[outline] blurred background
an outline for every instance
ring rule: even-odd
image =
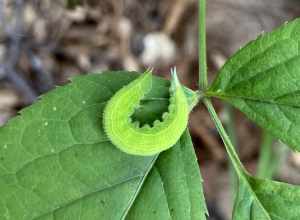
[[[197,41],[197,0],[33,0],[0,0],[0,125],[4,124],[21,109],[35,101],[37,97],[58,85],[63,85],[74,75],[121,69],[141,71],[149,66],[153,67],[157,75],[168,78],[170,68],[176,65],[181,82],[193,89],[197,89],[198,72]],[[284,22],[300,16],[300,0],[208,0],[207,17],[207,38],[209,73],[209,81],[213,80],[218,70],[229,56],[250,40],[255,39],[258,34],[271,30]],[[252,174],[296,184],[300,184],[300,155],[289,151],[283,144],[274,140],[249,121],[240,113],[217,101],[215,104],[222,120],[230,133],[243,162]],[[230,220],[233,194],[236,189],[233,176],[221,140],[206,111],[202,106],[197,106],[192,113],[189,125],[204,180],[204,187],[210,214],[210,220]]]

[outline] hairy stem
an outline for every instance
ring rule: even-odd
[[[207,66],[206,47],[206,0],[199,0],[198,9],[199,10],[198,15],[198,29],[199,33],[198,34],[199,40],[198,47],[199,45],[198,51],[199,49],[199,88],[204,91],[207,87],[208,83],[207,76]]]

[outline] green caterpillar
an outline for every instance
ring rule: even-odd
[[[104,110],[104,129],[111,142],[117,147],[125,153],[144,156],[153,155],[165,150],[173,146],[177,142],[187,126],[190,107],[182,85],[180,83],[177,77],[176,71],[175,69],[171,71],[172,77],[170,89],[170,97],[168,111],[163,114],[162,121],[157,120],[153,122],[153,127],[147,124],[141,127],[140,127],[139,122],[133,122],[131,117],[142,99],[152,88],[152,71],[148,70],[136,79],[115,93],[115,94],[108,102]]]

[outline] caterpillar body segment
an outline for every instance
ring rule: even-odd
[[[103,120],[105,132],[113,144],[122,151],[131,154],[143,156],[148,156],[157,154],[172,147],[179,139],[181,135],[187,127],[188,120],[188,116],[190,109],[187,98],[184,92],[183,88],[178,79],[175,68],[172,72],[172,77],[170,89],[170,97],[168,111],[162,114],[162,121],[158,120],[154,120],[153,127],[147,124],[140,127],[139,121],[132,121],[131,117],[141,101],[144,97],[152,88],[152,71],[148,70],[140,76],[118,91],[115,94],[108,102],[105,108]]]

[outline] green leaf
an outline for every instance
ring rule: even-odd
[[[175,219],[179,216],[188,215],[183,219],[203,219],[206,211],[200,181],[200,175],[191,143],[187,132],[175,147],[157,157],[143,157],[131,156],[120,151],[109,142],[102,128],[102,112],[106,102],[116,91],[138,76],[134,73],[122,72],[108,73],[102,74],[95,74],[75,78],[72,83],[58,88],[44,96],[40,101],[22,111],[20,116],[15,117],[5,126],[0,128],[0,219],[7,220],[19,220],[86,219],[90,220],[97,219],[146,219],[142,217],[149,210],[142,206],[143,201],[147,201],[147,208],[153,207],[155,216],[162,219],[169,214]],[[153,89],[146,98],[147,106],[145,111],[140,110],[134,117],[148,122],[167,108],[168,82],[159,78],[155,78]],[[179,206],[181,198],[188,202],[187,210],[182,210]],[[182,198],[177,197],[177,189],[182,190],[181,194]],[[156,202],[165,200],[164,205],[158,206]],[[175,186],[171,179],[182,184]],[[170,207],[174,208],[173,212]]]
[[[300,18],[284,25],[273,32],[262,35],[256,40],[251,42],[239,51],[231,58],[228,61],[220,71],[218,76],[206,93],[206,95],[220,98],[228,102],[246,114],[251,119],[268,131],[274,136],[286,143],[295,150],[300,151],[300,137],[299,133],[300,127],[300,48]]]
[[[291,185],[284,183],[268,180],[263,179],[259,179],[246,175],[248,181],[240,180],[239,191],[235,202],[235,206],[233,214],[233,220],[296,220],[300,219],[300,211],[299,207],[300,203],[300,187]]]

